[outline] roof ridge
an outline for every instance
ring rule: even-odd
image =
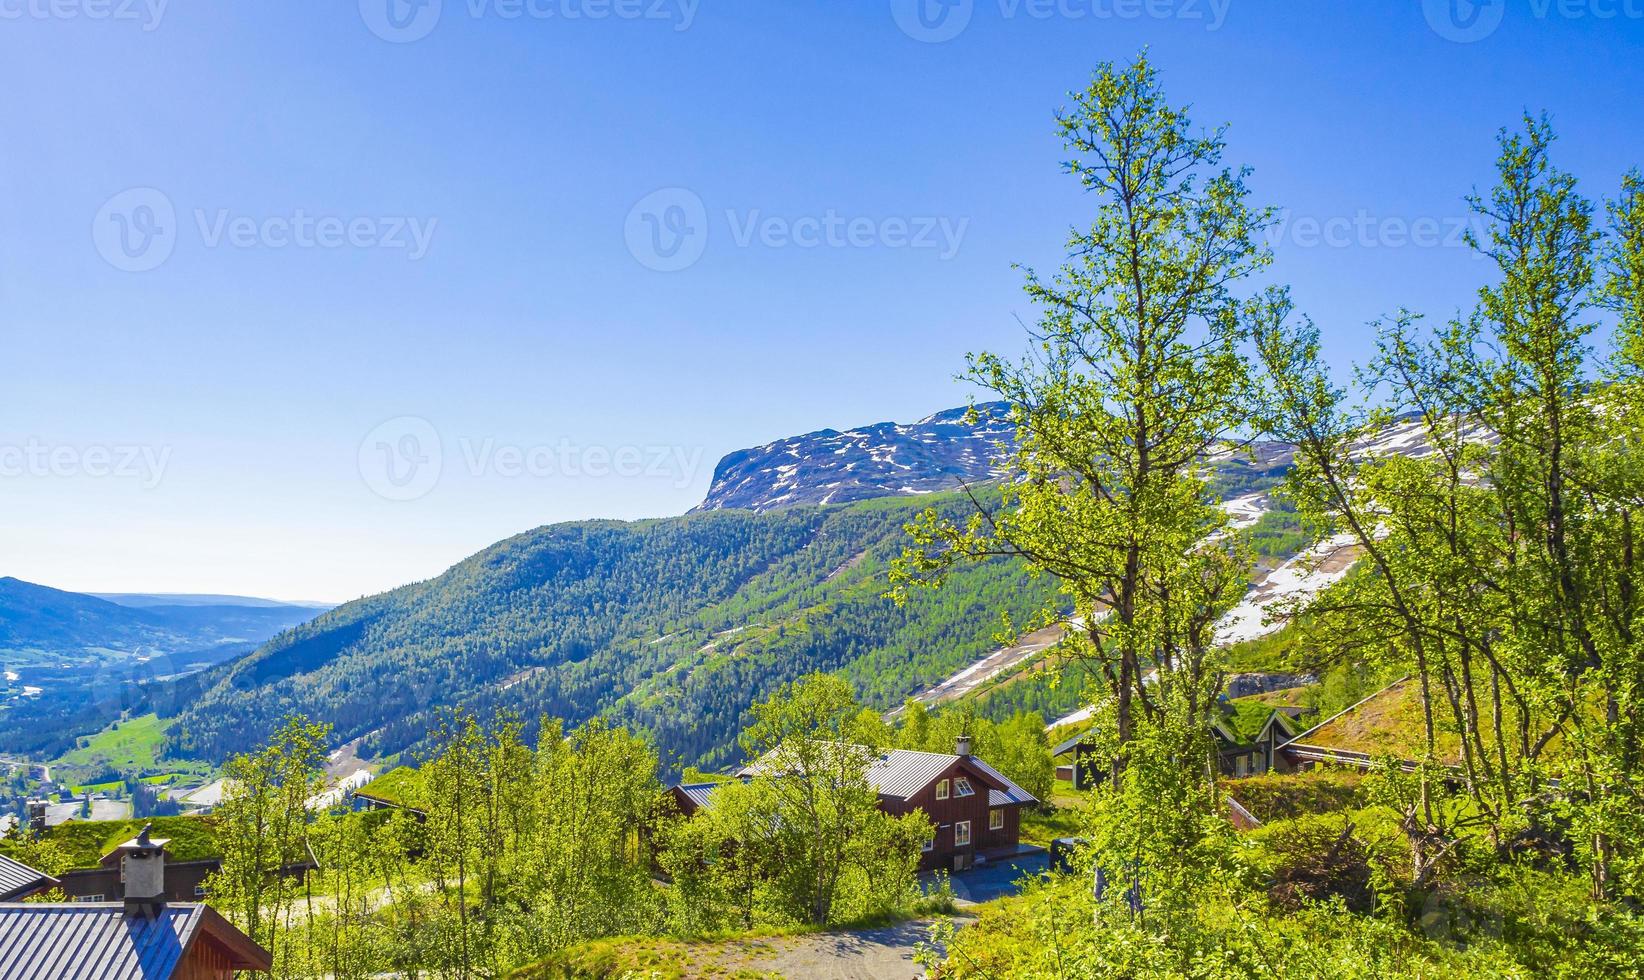
[[[1398,686],[1410,680],[1413,675],[1406,674],[1370,695],[1337,712],[1284,743],[1280,748],[1295,744],[1304,744],[1301,740],[1315,733],[1340,718],[1354,711]]]

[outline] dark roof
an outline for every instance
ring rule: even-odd
[[[866,773],[869,783],[878,795],[905,800],[915,796],[939,777],[955,763],[963,760],[990,784],[990,805],[1024,804],[1038,802],[1034,797],[976,756],[960,756],[955,754],[896,749],[875,754]],[[739,775],[750,776],[760,773],[768,763],[773,753],[768,754],[741,770]],[[845,747],[854,751],[869,752],[868,747],[852,745]]]
[[[721,783],[700,783],[696,784],[682,784],[674,788],[688,800],[694,807],[699,809],[708,805],[711,795]]]
[[[237,930],[208,906],[194,903],[169,904],[159,909],[153,917],[127,914],[123,903],[44,904],[0,904],[0,980],[51,977],[60,980],[163,980],[172,976],[200,936],[210,936],[238,970],[269,970],[271,956]]]
[[[56,886],[59,882],[55,878],[0,854],[0,902],[23,897],[39,890]]]
[[[1074,750],[1079,746],[1085,743],[1088,732],[1082,732],[1067,739],[1055,746],[1052,750],[1053,757],[1058,757]]]

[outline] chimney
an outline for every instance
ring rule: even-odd
[[[37,837],[45,832],[47,828],[47,820],[48,804],[46,800],[38,799],[29,799],[27,803],[27,809],[29,829],[32,834]]]
[[[962,757],[969,757],[971,754],[971,747],[972,743],[970,735],[961,735],[956,738],[955,750],[956,754]]]
[[[150,838],[151,825],[146,825],[137,837],[119,846],[115,851],[120,863],[120,878],[123,885],[125,911],[128,916],[142,916],[152,918],[165,907],[165,845],[167,840]]]

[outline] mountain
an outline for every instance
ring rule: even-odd
[[[885,597],[887,567],[908,543],[904,526],[928,505],[963,517],[972,505],[954,486],[995,478],[989,459],[1012,434],[1003,405],[979,405],[974,424],[960,408],[908,425],[887,423],[841,432],[828,429],[726,456],[704,503],[685,516],[630,523],[595,521],[541,527],[494,545],[434,579],[343,605],[268,642],[249,656],[202,675],[203,693],[181,712],[172,731],[176,752],[212,759],[253,746],[292,711],[331,723],[337,742],[361,739],[363,750],[377,756],[417,749],[443,707],[513,711],[529,724],[544,714],[576,723],[599,714],[644,731],[679,763],[713,765],[729,760],[749,707],[783,682],[814,670],[842,671],[868,704],[886,710],[967,670],[997,649],[1002,616],[1024,622],[1054,593],[1053,584],[1006,560],[959,569],[941,591],[918,591],[902,609]],[[1264,445],[1214,461],[1217,493],[1242,499],[1241,521],[1261,522],[1266,493],[1289,467],[1289,447]]]
[[[64,591],[5,577],[0,579],[0,659],[15,662],[36,658],[50,659],[91,657],[106,658],[190,654],[216,645],[260,642],[316,614],[312,607],[230,597],[177,597],[138,595],[111,598]]]
[[[1007,560],[960,568],[939,591],[918,590],[902,609],[886,598],[886,569],[908,542],[904,526],[928,505],[965,517],[972,503],[944,486],[992,478],[988,453],[1009,435],[1001,406],[980,406],[975,425],[958,409],[909,425],[884,424],[842,432],[825,430],[726,456],[704,504],[680,517],[635,522],[587,521],[537,528],[487,548],[435,578],[340,606],[273,638],[242,658],[187,677],[141,687],[127,707],[173,719],[171,752],[212,760],[253,747],[293,711],[332,724],[334,738],[375,757],[419,749],[444,708],[513,712],[529,725],[545,714],[575,724],[598,714],[647,733],[674,763],[713,766],[730,761],[749,707],[783,682],[814,670],[841,671],[868,705],[888,710],[915,693],[939,700],[957,689],[993,717],[1026,707],[1054,718],[1079,702],[1078,678],[1059,684],[1037,668],[1044,643],[998,649],[1001,621],[1023,622],[1053,594],[1053,585]],[[1252,580],[1257,586],[1314,542],[1268,494],[1292,465],[1292,446],[1258,443],[1207,459],[1213,489],[1263,560]],[[1364,447],[1420,454],[1418,427],[1402,422]]]
[[[310,601],[284,601],[242,596],[214,594],[164,593],[86,593],[93,596],[119,605],[135,608],[186,606],[243,607],[262,608],[298,608],[322,611],[334,607],[334,603]]]
[[[462,705],[482,714],[509,709],[529,723],[546,713],[575,723],[600,713],[647,732],[684,763],[726,760],[749,706],[781,683],[816,669],[845,671],[869,703],[888,707],[990,651],[1002,611],[1024,619],[1050,591],[1049,582],[1030,579],[1020,566],[1002,561],[961,570],[944,591],[920,593],[903,609],[884,597],[886,564],[905,546],[904,526],[929,502],[958,511],[968,503],[949,497],[869,500],[838,507],[797,507],[769,513],[724,510],[635,523],[584,522],[539,528],[495,545],[432,580],[347,604],[278,637],[249,656],[208,673],[206,691],[181,714],[173,731],[177,751],[211,759],[252,746],[293,710],[333,724],[337,742],[365,737],[364,750],[378,756],[417,747],[444,706]]]
[[[312,607],[236,597],[181,597],[137,595],[109,598],[64,591],[7,577],[0,579],[0,751],[54,751],[80,731],[101,725],[127,707],[134,688],[188,675],[249,652],[266,640],[318,614]]]
[[[1015,440],[1007,404],[997,401],[976,406],[974,421],[968,408],[952,409],[906,425],[889,422],[843,431],[826,429],[729,454],[718,463],[708,495],[697,511],[739,508],[762,512],[794,506],[846,503],[885,496],[914,495],[956,490],[965,485],[995,478],[994,459]]]

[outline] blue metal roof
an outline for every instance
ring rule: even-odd
[[[171,977],[200,929],[207,910],[200,904],[171,904],[159,910],[153,919],[126,914],[123,903],[0,904],[0,980],[36,980],[48,977],[58,980],[160,980]]]

